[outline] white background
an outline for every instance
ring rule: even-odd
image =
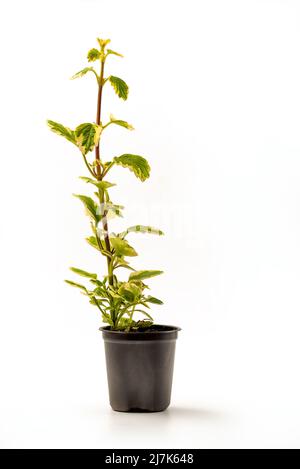
[[[1,212],[0,423],[0,446],[4,448],[257,448],[300,448],[299,308],[300,252],[299,184],[300,164],[300,3],[295,0],[120,1],[84,0],[18,1],[1,2],[0,21],[1,59],[1,170],[0,174]],[[119,414],[109,408],[100,318],[84,297],[64,284],[70,265],[102,272],[104,265],[82,239],[89,234],[89,226],[80,204],[71,194],[89,190],[77,177],[86,173],[76,148],[48,131],[45,124],[46,117],[73,127],[84,121],[94,121],[96,92],[93,76],[70,82],[68,78],[85,65],[87,50],[96,45],[96,36],[112,38],[112,48],[125,54],[125,59],[109,58],[109,73],[121,76],[130,84],[130,97],[126,103],[120,102],[111,90],[105,90],[103,117],[111,112],[135,125],[135,132],[109,128],[103,141],[104,158],[128,152],[146,155],[152,166],[152,179],[142,184],[123,168],[114,169],[110,178],[118,183],[113,200],[126,206],[122,228],[137,223],[156,225],[166,232],[165,238],[131,235],[132,242],[141,255],[133,264],[138,268],[164,269],[165,275],[152,281],[153,294],[163,298],[166,305],[153,311],[157,322],[180,325],[183,329],[178,340],[172,406],[162,414]]]

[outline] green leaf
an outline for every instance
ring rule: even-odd
[[[111,124],[119,125],[120,126],[125,128],[129,130],[134,130],[134,127],[130,124],[127,122],[123,120],[117,119],[111,114],[110,117],[110,122],[107,124],[105,125],[107,126]]]
[[[101,281],[96,278],[90,278],[90,282],[99,287],[103,287],[103,282]]]
[[[95,48],[90,49],[87,55],[87,58],[89,62],[93,62],[99,59],[100,57],[100,51]]]
[[[129,245],[127,241],[117,237],[112,237],[111,239],[110,237],[110,242],[116,253],[117,257],[128,256],[132,257],[137,256],[137,253],[133,247]]]
[[[74,194],[75,197],[79,198],[84,205],[86,209],[88,215],[94,220],[95,220],[97,224],[100,220],[100,217],[98,213],[99,208],[95,202],[94,201],[94,200],[89,197],[84,195],[80,195]]]
[[[88,293],[86,287],[82,285],[75,282],[69,280],[65,280],[66,283],[74,287],[78,288],[82,290],[86,293]]]
[[[136,271],[131,273],[129,279],[130,280],[142,280],[153,277],[159,275],[163,273],[163,271],[155,270],[142,270],[140,271]]]
[[[106,190],[114,186],[116,186],[116,184],[108,182],[109,181],[99,181],[92,179],[88,177],[81,177],[79,178],[87,183],[90,183],[94,185],[100,189],[105,190]]]
[[[122,268],[130,269],[128,270],[134,271],[134,269],[129,265],[130,264],[123,259],[121,258],[120,257],[115,267],[115,269],[123,267]]]
[[[96,280],[97,278],[97,274],[87,272],[83,270],[77,268],[71,267],[70,270],[75,273],[83,277]]]
[[[111,55],[112,54],[123,58],[123,55],[117,52],[110,49],[107,49],[107,55]]]
[[[100,125],[89,123],[83,123],[78,126],[75,130],[75,135],[76,143],[83,154],[84,155],[93,150],[94,146],[98,144],[102,128]]]
[[[149,226],[139,225],[135,225],[130,227],[119,236],[123,237],[130,233],[130,232],[141,233],[147,233],[161,236],[165,234],[160,230]]]
[[[47,123],[50,129],[55,133],[65,138],[69,141],[76,145],[75,135],[74,131],[67,127],[66,127],[61,124],[51,120],[47,120]]]
[[[128,154],[124,154],[113,159],[114,163],[122,166],[129,169],[131,171],[142,181],[145,181],[150,175],[150,167],[147,161],[144,157],[138,155]]]
[[[121,78],[114,76],[109,76],[108,79],[115,91],[115,92],[118,96],[120,98],[127,101],[129,89],[127,84]]]
[[[100,251],[100,250],[97,240],[95,236],[91,236],[87,238],[86,239],[86,240],[90,246],[91,246],[99,251]]]
[[[98,298],[100,302],[101,301],[103,303],[105,302],[105,298],[102,297],[105,297],[106,295],[105,289],[99,286],[98,287],[94,289],[93,294],[94,295],[98,296],[98,297],[100,296],[101,298]],[[93,280],[92,278],[91,282]]]
[[[145,301],[153,304],[162,305],[163,303],[164,302],[159,299],[151,296],[150,296],[146,298]]]
[[[98,78],[98,76],[96,72],[93,67],[87,67],[81,70],[71,77],[71,81],[72,80],[83,77],[85,75],[89,72],[93,72],[96,76],[97,80]]]

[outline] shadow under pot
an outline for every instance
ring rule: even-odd
[[[180,328],[172,326],[155,325],[142,332],[111,331],[109,326],[100,328],[104,339],[110,403],[113,410],[124,412],[157,412],[165,410],[170,404],[173,375],[174,362],[176,341]]]

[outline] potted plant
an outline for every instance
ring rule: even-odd
[[[71,271],[89,281],[89,287],[67,279],[68,284],[78,289],[86,296],[90,303],[98,309],[106,326],[101,328],[105,346],[110,402],[113,409],[119,411],[161,411],[166,409],[170,402],[176,338],[179,328],[165,325],[155,325],[149,311],[150,305],[161,305],[162,301],[151,295],[145,281],[163,273],[159,270],[137,270],[130,266],[128,259],[138,255],[126,238],[132,233],[148,233],[161,236],[163,231],[148,226],[140,225],[131,226],[120,233],[109,232],[108,220],[112,217],[120,215],[124,207],[113,203],[110,194],[111,189],[115,185],[110,178],[114,166],[119,165],[132,171],[137,178],[144,182],[150,176],[150,167],[146,159],[139,155],[127,153],[114,157],[109,161],[104,161],[100,152],[101,135],[113,124],[129,130],[134,129],[130,124],[111,115],[107,121],[102,120],[102,98],[104,86],[111,85],[118,97],[125,101],[128,96],[128,85],[120,78],[112,75],[104,76],[105,65],[108,57],[122,55],[107,47],[111,41],[97,38],[98,47],[90,50],[86,56],[90,63],[99,63],[99,72],[92,66],[88,66],[74,75],[73,79],[92,73],[96,79],[97,91],[97,109],[95,122],[80,124],[73,130],[57,122],[47,120],[48,125],[52,131],[68,140],[80,150],[87,174],[81,178],[94,192],[93,197],[85,195],[75,195],[83,204],[90,219],[92,234],[86,240],[91,247],[106,260],[107,273],[101,278],[95,273],[72,267]],[[120,280],[116,274],[123,268],[127,278]],[[93,150],[95,158],[88,158]]]

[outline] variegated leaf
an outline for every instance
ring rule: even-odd
[[[152,296],[148,296],[145,300],[146,302],[158,305],[162,305],[163,303],[163,301],[159,299]]]
[[[129,130],[134,130],[134,127],[126,121],[118,119],[116,119],[111,113],[110,118],[110,122],[107,124],[105,125],[107,126],[111,124],[119,125],[120,126],[125,128]]]
[[[129,88],[125,81],[118,77],[114,76],[109,76],[108,80],[114,89],[119,98],[124,99],[122,100],[127,100],[129,91]]]
[[[106,190],[112,187],[116,186],[116,184],[108,182],[109,181],[98,181],[91,178],[85,177],[80,177],[80,179],[86,182],[94,185],[100,189],[105,190]]]
[[[139,225],[135,225],[130,227],[119,236],[123,237],[132,232],[137,233],[147,233],[162,236],[160,235],[164,235],[163,231],[160,230],[149,226]]]
[[[97,41],[101,48],[105,48],[111,41],[110,39],[105,39],[97,38]]]
[[[74,194],[75,197],[79,198],[84,205],[87,213],[97,224],[99,222],[101,218],[99,215],[99,208],[92,198],[89,197],[84,195],[80,195]]]
[[[114,163],[122,166],[132,171],[141,181],[145,181],[150,175],[150,166],[146,159],[142,156],[130,154],[124,154],[113,159]]]
[[[112,55],[110,54],[118,56],[123,58],[123,55],[113,50],[109,49],[107,49],[107,55]]]
[[[90,151],[92,151],[94,147],[98,144],[101,133],[102,127],[98,125],[91,123],[83,123],[78,126],[75,130],[75,136],[76,142],[83,155],[86,155]]]
[[[87,67],[81,70],[71,77],[71,80],[73,80],[81,77],[85,75],[90,72],[94,73],[98,81],[98,76],[96,72],[93,67]]]
[[[89,62],[93,62],[99,59],[100,57],[100,51],[98,49],[94,48],[90,49],[87,55],[87,58]]]
[[[163,271],[155,270],[143,270],[141,271],[136,271],[131,273],[129,279],[130,280],[143,280],[149,278],[151,278],[155,276],[160,275],[164,272]]]
[[[111,237],[110,240],[111,244],[115,251],[115,254],[119,257],[127,256],[134,257],[132,256],[137,256],[137,253],[133,247],[129,245],[127,241],[117,237]]]
[[[71,267],[70,270],[78,275],[82,276],[83,277],[96,280],[97,278],[97,274],[91,273],[88,272],[81,269],[75,268],[76,267]]]
[[[66,283],[83,291],[87,294],[88,293],[86,287],[82,285],[75,282],[69,280],[65,280]]]
[[[69,128],[57,122],[51,120],[47,120],[47,123],[51,131],[52,131],[58,135],[63,137],[67,139],[69,141],[76,145],[75,132]]]
[[[125,207],[121,205],[117,205],[110,202],[107,202],[100,205],[100,213],[103,217],[106,211],[108,217],[111,218],[115,216],[123,217],[122,216],[122,211],[124,208]]]
[[[119,295],[120,295],[128,301],[132,302],[138,300],[142,294],[142,290],[135,284],[130,282],[123,282],[118,291]]]
[[[91,236],[87,238],[86,239],[86,240],[90,246],[91,246],[99,251],[100,251],[100,250],[97,240],[95,236]]]

